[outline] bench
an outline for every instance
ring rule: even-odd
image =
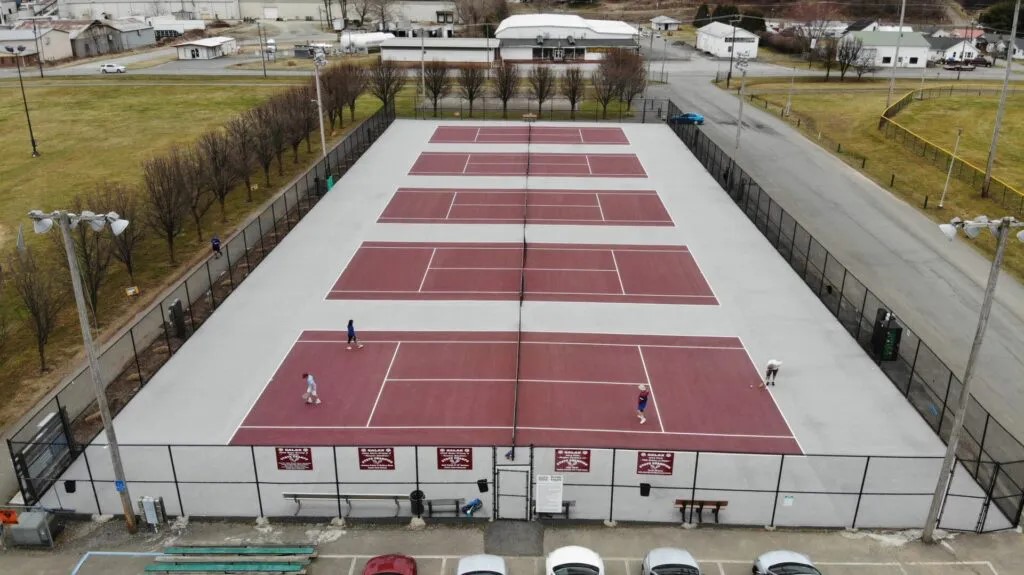
[[[166,548],[163,555],[155,557],[154,562],[143,569],[147,573],[254,573],[303,575],[317,554],[315,547],[309,546],[183,546]]]
[[[303,501],[344,501],[347,506],[347,510],[343,516],[347,518],[350,514],[352,510],[352,501],[393,501],[395,508],[395,517],[399,516],[401,508],[400,502],[409,499],[409,495],[393,494],[344,494],[322,493],[300,493],[286,492],[282,494],[283,498],[293,500],[298,504],[295,514],[296,516],[300,512]]]
[[[246,556],[269,556],[292,555],[316,557],[316,549],[311,546],[175,546],[164,549],[164,555],[223,555]]]
[[[562,515],[565,519],[569,519],[569,515],[570,509],[574,507],[576,503],[574,500],[562,500],[562,512],[558,513],[546,512],[536,512],[536,502],[533,502],[532,506],[532,510],[535,516],[539,518],[552,518],[556,515]]]
[[[298,562],[265,562],[261,563],[229,562],[205,562],[203,563],[160,563],[147,565],[143,571],[147,573],[258,573],[262,574],[277,573],[287,573],[295,575],[304,575],[306,571],[306,565]]]
[[[691,508],[697,511],[698,517],[698,522],[702,522],[702,514],[705,509],[712,511],[714,515],[715,523],[719,523],[719,513],[721,509],[728,506],[728,501],[722,500],[695,500],[677,499],[674,506],[680,509],[682,520],[685,524],[687,521],[687,509]]]
[[[432,517],[434,513],[435,507],[446,507],[450,506],[452,511],[455,516],[459,516],[460,510],[465,503],[465,499],[459,498],[446,498],[442,499],[429,499],[424,501],[426,508],[426,513],[428,517]]]

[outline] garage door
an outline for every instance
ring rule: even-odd
[[[279,12],[277,7],[263,7],[263,19],[277,20]]]

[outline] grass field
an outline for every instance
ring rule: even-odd
[[[951,181],[943,209],[936,207],[946,178],[946,170],[923,159],[900,144],[886,139],[878,129],[878,118],[886,103],[886,91],[856,91],[853,83],[841,92],[821,93],[821,85],[799,84],[793,97],[791,122],[798,122],[808,138],[840,143],[842,150],[839,154],[831,142],[829,148],[884,187],[939,222],[946,222],[953,216],[970,217],[983,214],[993,217],[1012,214],[1012,210],[1003,207],[991,199],[980,198],[980,192],[955,179]],[[928,137],[952,147],[956,126],[965,126],[965,137],[961,142],[960,154],[983,165],[993,127],[997,98],[990,96],[953,96],[913,103],[897,116],[896,120]],[[1009,98],[994,174],[1007,180],[1012,185],[1024,187],[1024,169],[1019,165],[1024,153],[1024,132],[1019,131],[1024,122],[1024,94]],[[1024,278],[1024,246],[1013,241],[1007,252],[1005,269],[1019,278]],[[785,104],[787,83],[757,82],[759,89],[781,89],[783,93],[764,94],[759,97],[770,102],[770,111],[776,113]],[[994,254],[995,241],[986,233],[972,244],[990,257]],[[899,84],[898,97],[919,86],[915,81]],[[927,195],[928,209],[922,208]]]
[[[34,131],[43,156],[33,159],[17,84],[0,83],[0,179],[5,184],[0,196],[0,244],[4,255],[12,253],[18,225],[28,223],[25,214],[32,208],[48,210],[66,208],[75,195],[93,190],[101,182],[114,181],[137,185],[141,182],[141,162],[173,145],[191,142],[204,131],[222,125],[226,120],[259,103],[281,89],[284,83],[272,82],[265,86],[224,86],[225,82],[181,85],[157,78],[151,87],[136,85],[145,80],[122,78],[108,85],[27,86]],[[292,163],[290,150],[285,156],[283,176],[273,167],[270,187],[263,185],[262,173],[253,180],[261,185],[250,204],[240,188],[228,199],[226,224],[222,224],[216,206],[204,218],[204,240],[198,239],[193,225],[188,225],[176,243],[179,266],[170,265],[164,244],[150,234],[136,256],[140,264],[134,282],[142,289],[142,297],[129,301],[122,290],[132,283],[119,262],[112,262],[97,314],[103,336],[113,333],[194,260],[208,252],[207,238],[214,232],[225,236],[267,198],[319,156],[319,138],[314,133],[312,153],[302,144],[298,163]],[[54,370],[40,375],[32,334],[9,288],[0,297],[0,309],[12,321],[4,355],[4,377],[0,382],[0,426],[13,421],[66,374],[81,346],[74,307],[67,307],[47,348],[48,363]],[[357,119],[367,116],[379,107],[375,99],[364,97],[357,108]],[[26,239],[30,249],[41,249],[50,238],[33,235],[29,224]],[[342,136],[340,129],[332,138]]]

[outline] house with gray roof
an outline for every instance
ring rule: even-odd
[[[682,22],[679,20],[666,16],[663,15],[652,18],[650,21],[652,25],[653,29],[660,31],[674,31],[678,30]]]
[[[917,32],[875,31],[869,32],[850,32],[844,36],[844,41],[851,41],[858,38],[862,43],[862,57],[871,57],[876,67],[924,68],[928,60],[929,51],[931,46],[922,34]],[[897,56],[896,52],[897,42],[899,42],[899,52]]]
[[[968,60],[979,56],[979,50],[975,47],[971,41],[962,38],[925,36],[925,40],[930,44],[928,60],[933,62],[954,60],[956,61]]]

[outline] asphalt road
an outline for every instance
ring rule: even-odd
[[[948,243],[932,221],[815,144],[775,116],[745,106],[741,147],[735,156],[741,166],[812,235],[901,318],[961,377],[973,339],[990,261],[961,239]],[[1024,438],[1024,322],[1024,288],[1013,277],[1002,274],[972,393],[990,413],[1018,438]],[[708,119],[703,131],[730,153],[736,153],[734,147],[738,101],[710,84],[707,73],[671,74],[669,84],[652,89],[652,96],[670,95],[683,110],[701,112]],[[782,360],[799,362],[799,357]]]

